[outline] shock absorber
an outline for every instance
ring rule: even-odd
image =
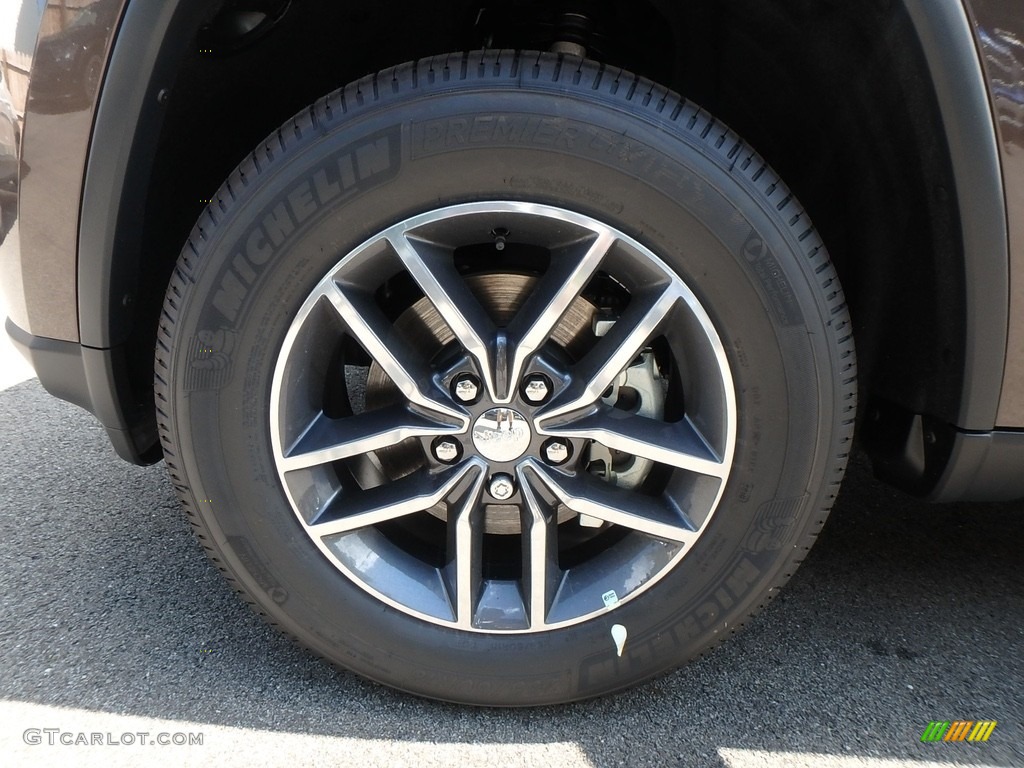
[[[561,14],[556,23],[555,36],[554,41],[550,48],[551,52],[560,53],[581,57],[586,57],[588,44],[591,33],[591,22],[589,17],[581,13],[573,11],[568,11]]]

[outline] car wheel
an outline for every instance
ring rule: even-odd
[[[84,104],[91,104],[96,97],[99,91],[99,86],[103,71],[104,61],[101,56],[96,55],[90,58],[82,70],[81,85],[81,94]]]
[[[843,474],[855,413],[855,365],[850,323],[835,272],[807,216],[775,174],[729,129],[667,89],[614,68],[559,55],[480,51],[434,58],[384,71],[325,97],[271,135],[226,181],[192,232],[168,288],[156,354],[156,396],[163,447],[173,481],[209,555],[266,618],[324,657],[370,678],[421,695],[479,705],[531,705],[567,701],[618,690],[680,665],[737,631],[791,574],[820,530]]]

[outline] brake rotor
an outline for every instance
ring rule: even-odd
[[[465,276],[465,282],[497,327],[507,327],[525,302],[538,280],[536,276],[514,273],[484,273]],[[423,350],[427,359],[433,359],[446,347],[456,341],[455,336],[432,303],[424,296],[410,306],[395,321],[394,326],[413,348]],[[566,352],[571,359],[578,359],[594,340],[592,329],[596,306],[583,297],[577,297],[551,335],[551,341]],[[392,481],[407,475],[426,465],[421,443],[415,439],[410,439],[396,445],[376,452],[382,470]],[[368,370],[365,391],[366,410],[373,410],[401,401],[402,397],[398,389],[377,362],[373,361]],[[519,506],[506,504],[486,505],[485,533],[517,535],[522,532]],[[443,502],[426,511],[443,520],[447,520],[447,506]],[[559,524],[576,515],[563,505],[558,505]]]

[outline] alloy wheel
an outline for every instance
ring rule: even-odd
[[[302,529],[343,576],[391,607],[427,621],[474,632],[540,632],[584,621],[638,596],[681,562],[712,519],[729,475],[736,430],[735,398],[730,370],[719,336],[696,295],[660,258],[635,239],[586,215],[517,201],[455,205],[418,215],[390,227],[341,258],[309,295],[286,334],[276,365],[271,394],[271,434],[278,473]]]

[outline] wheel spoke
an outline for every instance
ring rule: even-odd
[[[484,529],[483,510],[480,503],[486,473],[479,472],[472,486],[460,502],[454,521],[455,596],[456,617],[457,623],[464,628],[472,628],[476,602],[479,596],[483,575],[483,537]]]
[[[537,492],[536,483],[542,482],[525,466],[519,473],[521,494],[525,503],[521,515],[524,539],[523,546],[523,586],[531,629],[539,629],[545,625],[548,611],[561,573],[557,561],[558,544],[557,517],[554,510],[544,503]]]
[[[665,540],[690,543],[697,538],[697,529],[687,513],[666,496],[656,498],[621,489],[585,474],[571,476],[548,470],[532,459],[523,463],[531,467],[562,504],[577,513],[609,523],[623,526]]]
[[[678,288],[672,283],[659,290],[636,296],[613,327],[587,354],[574,368],[572,383],[541,412],[538,425],[541,429],[552,420],[593,405],[616,378],[641,352],[652,336],[681,298]]]
[[[310,534],[317,537],[322,537],[351,531],[426,510],[453,494],[460,485],[468,479],[474,479],[483,472],[485,465],[476,458],[438,474],[422,470],[395,481],[365,491],[343,492],[325,506],[315,519],[307,523]]]
[[[378,308],[364,295],[346,290],[335,281],[330,281],[324,293],[349,331],[390,378],[407,400],[429,411],[437,412],[456,420],[464,429],[468,424],[468,419],[464,414],[428,394],[432,391],[440,392],[439,387],[434,383],[431,371],[418,352],[411,348]]]
[[[497,343],[498,333],[492,320],[455,268],[451,251],[435,244],[413,238],[404,233],[388,235],[389,242],[412,277],[441,316],[464,349],[476,360],[489,393],[496,401],[505,397],[508,389],[507,354],[504,344]]]
[[[446,434],[458,431],[458,424],[441,424],[402,405],[395,405],[385,408],[350,417],[337,419],[328,417],[321,412],[284,456],[278,459],[284,472],[307,468],[392,446],[408,438]]]
[[[701,434],[688,419],[675,423],[668,423],[622,411],[602,404],[596,412],[561,426],[547,428],[544,433],[557,437],[592,439],[609,448],[689,471],[722,479],[728,474],[728,469]]]
[[[517,382],[529,357],[544,345],[559,322],[596,272],[605,256],[617,240],[615,235],[607,231],[601,231],[581,245],[567,248],[552,255],[550,267],[535,287],[510,328],[510,335],[515,341],[516,347],[511,367],[510,379]],[[519,327],[527,323],[531,323],[524,330]]]

